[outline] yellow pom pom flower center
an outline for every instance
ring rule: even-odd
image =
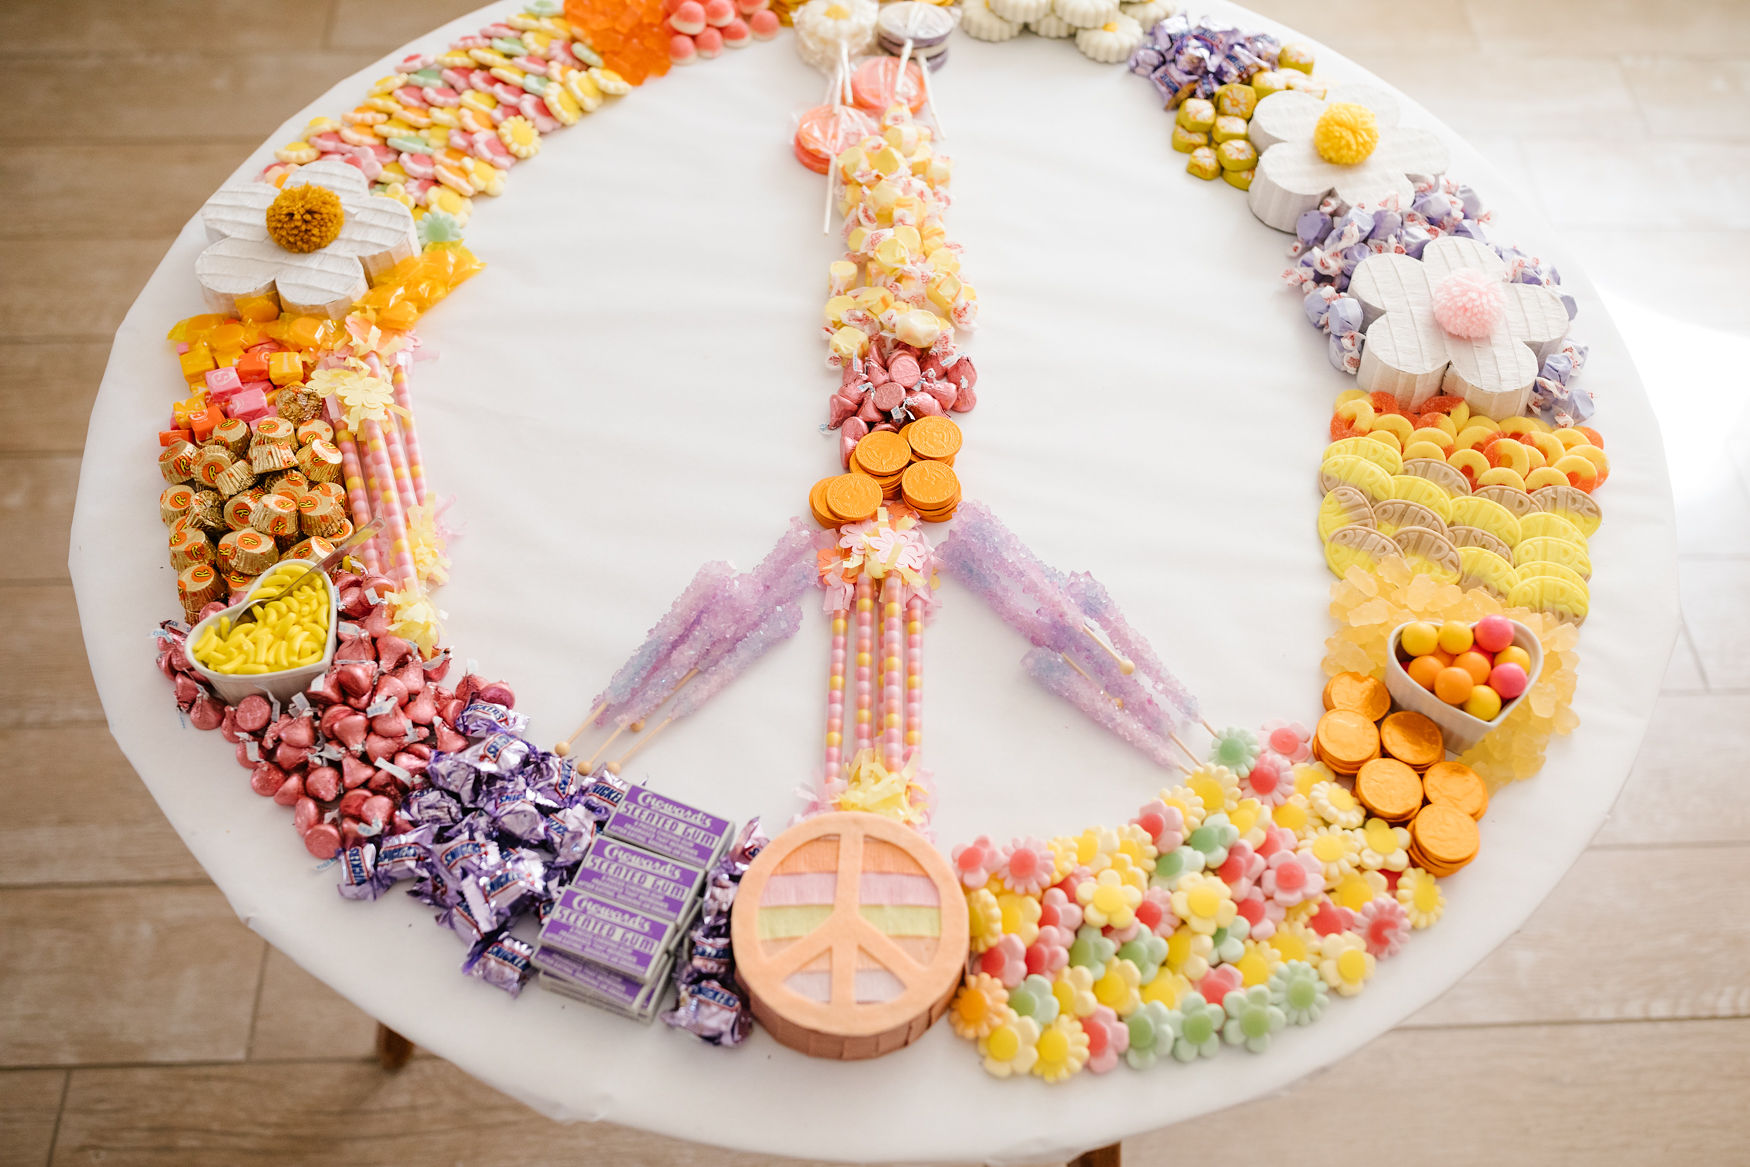
[[[1379,129],[1375,114],[1365,106],[1356,103],[1338,102],[1329,105],[1317,120],[1313,135],[1313,146],[1321,158],[1336,165],[1355,165],[1365,161],[1373,152],[1379,143]]]
[[[337,195],[331,191],[315,185],[303,184],[284,189],[268,207],[265,218],[268,235],[286,251],[302,254],[316,251],[334,242],[338,237],[345,219],[343,207]]]

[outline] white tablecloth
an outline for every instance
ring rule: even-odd
[[[177,606],[154,501],[161,487],[151,441],[180,385],[165,330],[202,307],[191,270],[203,240],[194,223],[184,230],[120,327],[89,430],[70,555],[90,661],[115,736],[187,844],[252,929],[374,1016],[492,1085],[561,1120],[606,1120],[761,1152],[845,1159],[1049,1160],[1279,1089],[1374,1038],[1437,996],[1527,919],[1602,822],[1636,754],[1677,626],[1672,507],[1657,426],[1621,342],[1581,273],[1564,264],[1615,473],[1603,493],[1574,738],[1558,741],[1542,774],[1492,803],[1479,860],[1446,883],[1447,915],[1315,1026],[1282,1034],[1267,1055],[1083,1077],[1063,1088],[991,1080],[945,1024],[897,1055],[852,1065],[807,1060],[758,1034],[741,1050],[714,1050],[659,1025],[647,1029],[533,989],[516,1001],[455,971],[463,949],[406,896],[347,904],[301,848],[284,809],[251,793],[224,740],[180,723],[146,633]],[[569,734],[596,691],[703,560],[752,565],[836,460],[837,435],[820,432],[831,384],[816,332],[833,243],[818,232],[823,182],[790,157],[791,119],[825,88],[784,39],[676,71],[548,140],[540,157],[512,172],[504,198],[480,202],[467,239],[489,268],[428,317],[414,391],[431,480],[454,499],[454,581],[440,593],[452,642],[487,675],[511,681],[544,742]],[[1053,565],[1094,571],[1221,724],[1317,716],[1329,580],[1314,533],[1315,477],[1333,396],[1347,386],[1279,276],[1288,239],[1253,220],[1239,191],[1189,178],[1147,81],[1038,37],[990,46],[957,35],[951,64],[934,79],[957,166],[949,225],[986,312],[974,341],[982,396],[957,467],[964,482]],[[960,587],[948,585],[926,641],[926,753],[940,787],[939,841],[1062,833],[1123,821],[1167,776],[1032,685],[1018,665],[1026,646]],[[827,665],[825,620],[817,619],[703,711],[636,758],[631,776],[714,811],[783,824],[816,771]],[[1547,222],[1466,144],[1453,138],[1453,175],[1478,187],[1500,214],[1495,234],[1564,258]],[[397,54],[314,102],[238,169],[249,174],[310,116],[347,110]],[[481,24],[478,14],[421,39],[429,49]],[[1352,64],[1321,50],[1322,76],[1360,77]],[[1406,99],[1407,124],[1437,125]],[[1268,23],[1215,4],[1215,16]]]

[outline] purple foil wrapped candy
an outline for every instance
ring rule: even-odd
[[[354,900],[373,900],[379,897],[388,886],[387,882],[380,881],[376,874],[376,847],[368,842],[345,850],[340,854],[341,879],[337,889],[342,898]]]
[[[464,974],[477,978],[516,997],[532,974],[532,946],[513,936],[501,935],[474,945],[461,966]]]
[[[497,732],[519,735],[526,729],[528,717],[504,706],[477,699],[469,704],[455,719],[454,729],[468,737],[481,737]]]
[[[690,1032],[708,1044],[732,1047],[741,1043],[751,1031],[752,1020],[744,1002],[738,994],[715,981],[705,981],[695,984],[684,984],[679,987],[676,1008],[660,1015],[665,1024]]]

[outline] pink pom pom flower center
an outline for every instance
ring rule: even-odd
[[[1461,268],[1440,280],[1433,289],[1433,310],[1436,321],[1444,331],[1453,336],[1468,339],[1481,339],[1490,336],[1501,321],[1505,307],[1505,290],[1500,280],[1473,268]]]

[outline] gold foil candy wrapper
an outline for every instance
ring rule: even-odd
[[[298,452],[298,466],[312,484],[337,481],[342,473],[342,457],[336,445],[325,439],[316,439]]]
[[[251,527],[255,530],[274,537],[295,535],[299,532],[298,509],[294,502],[282,495],[268,494],[258,501],[251,516]]]
[[[304,534],[335,538],[347,522],[345,508],[332,499],[317,494],[306,494],[299,501],[300,524]]]
[[[249,573],[234,570],[222,572],[229,594],[235,595],[247,593],[258,577]]]
[[[248,447],[251,437],[251,432],[247,423],[238,418],[227,418],[214,429],[206,445],[222,447],[227,450],[235,457],[242,457]]]
[[[302,385],[291,385],[282,388],[275,394],[275,408],[279,418],[285,420],[295,427],[318,417],[322,407],[322,399],[319,394]]]
[[[239,460],[235,462],[220,474],[212,485],[222,497],[229,498],[254,485],[256,476],[247,462]]]
[[[209,487],[213,486],[219,474],[235,462],[236,458],[223,446],[209,446],[200,449],[194,460],[193,469],[194,479],[202,485]]]
[[[279,494],[290,498],[295,502],[308,491],[310,483],[304,474],[297,470],[288,470],[271,477],[266,484],[268,493]]]
[[[198,620],[201,609],[211,602],[223,600],[229,593],[226,581],[211,563],[197,563],[181,571],[177,580],[178,595],[183,607],[185,616],[191,623]]]
[[[313,482],[309,492],[333,498],[344,506],[350,507],[350,503],[343,485],[339,481]]]
[[[269,474],[290,469],[297,465],[297,450],[291,441],[265,441],[258,437],[251,445],[249,456],[252,470],[258,474]]]
[[[208,490],[196,490],[186,518],[192,526],[210,534],[222,533],[227,527],[224,516],[222,500],[216,491]]]
[[[275,539],[257,530],[247,529],[229,532],[220,541],[218,559],[220,566],[227,571],[258,575],[273,565],[279,559],[279,548]]]
[[[253,512],[260,498],[266,495],[259,487],[251,487],[227,500],[223,503],[223,514],[227,527],[233,530],[250,528]]]
[[[258,419],[253,425],[254,442],[295,442],[296,428],[294,423],[282,417],[269,416]]]
[[[300,446],[306,446],[317,440],[332,442],[334,437],[333,426],[318,417],[301,423],[297,426],[296,437]]]
[[[169,556],[172,567],[179,573],[198,564],[211,563],[214,558],[214,547],[208,536],[204,532],[186,525],[170,532],[168,542]]]
[[[327,539],[317,536],[312,536],[294,545],[287,553],[285,558],[292,559],[320,560],[333,552],[334,544]]]
[[[193,477],[197,449],[193,444],[185,440],[177,440],[162,450],[159,459],[160,470],[166,482],[175,485],[187,482]]]
[[[185,516],[193,503],[195,492],[191,487],[184,485],[173,485],[166,488],[160,495],[160,507],[161,519],[167,526],[175,524],[176,520]]]

